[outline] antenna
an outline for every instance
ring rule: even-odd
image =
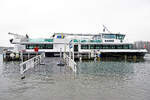
[[[105,30],[110,33],[111,33],[106,26],[103,25],[103,29],[104,27],[103,32],[105,32]]]

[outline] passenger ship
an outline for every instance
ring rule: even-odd
[[[39,48],[39,52],[45,52],[46,56],[59,56],[60,52],[69,52],[71,48],[72,49],[73,49],[75,57],[77,58],[80,56],[94,57],[94,55],[97,51],[98,52],[100,53],[102,58],[105,57],[131,57],[135,56],[138,58],[143,58],[147,51],[146,49],[136,49],[133,47],[133,43],[130,43],[125,40],[125,34],[115,33],[108,33],[90,34],[78,34],[60,33],[54,33],[51,37],[47,38],[41,38],[35,39],[29,38],[29,36],[28,35],[24,36],[12,33],[8,33],[15,36],[14,37],[14,38],[9,41],[13,44],[15,44],[15,49],[13,49],[17,52],[24,50],[24,52],[30,52],[30,53],[34,52],[34,48],[37,46]]]

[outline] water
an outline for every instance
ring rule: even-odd
[[[88,62],[78,63],[78,70],[77,74],[72,73],[67,68],[67,72],[64,67],[60,67],[56,66],[56,62],[60,58],[46,58],[46,65],[38,66],[34,69],[27,72],[25,80],[20,80],[19,67],[19,62],[2,62],[2,57],[0,54],[0,100],[150,100],[150,55],[145,56],[145,61],[139,62],[127,62],[123,61],[119,62],[115,61],[96,62],[98,63]]]

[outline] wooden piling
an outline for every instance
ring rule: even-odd
[[[127,59],[127,55],[124,56],[125,62]]]
[[[137,58],[136,54],[134,57],[133,55],[133,59],[135,63],[137,59]]]

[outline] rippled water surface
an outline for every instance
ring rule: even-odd
[[[150,55],[145,56],[145,61],[138,62],[112,61],[92,62],[86,62],[78,63],[78,71],[76,74],[71,72],[68,68],[63,67],[59,67],[56,65],[59,58],[45,58],[45,65],[36,66],[34,69],[29,70],[26,74],[26,78],[23,80],[20,79],[19,68],[19,62],[2,62],[2,55],[0,55],[0,100],[150,100]]]

